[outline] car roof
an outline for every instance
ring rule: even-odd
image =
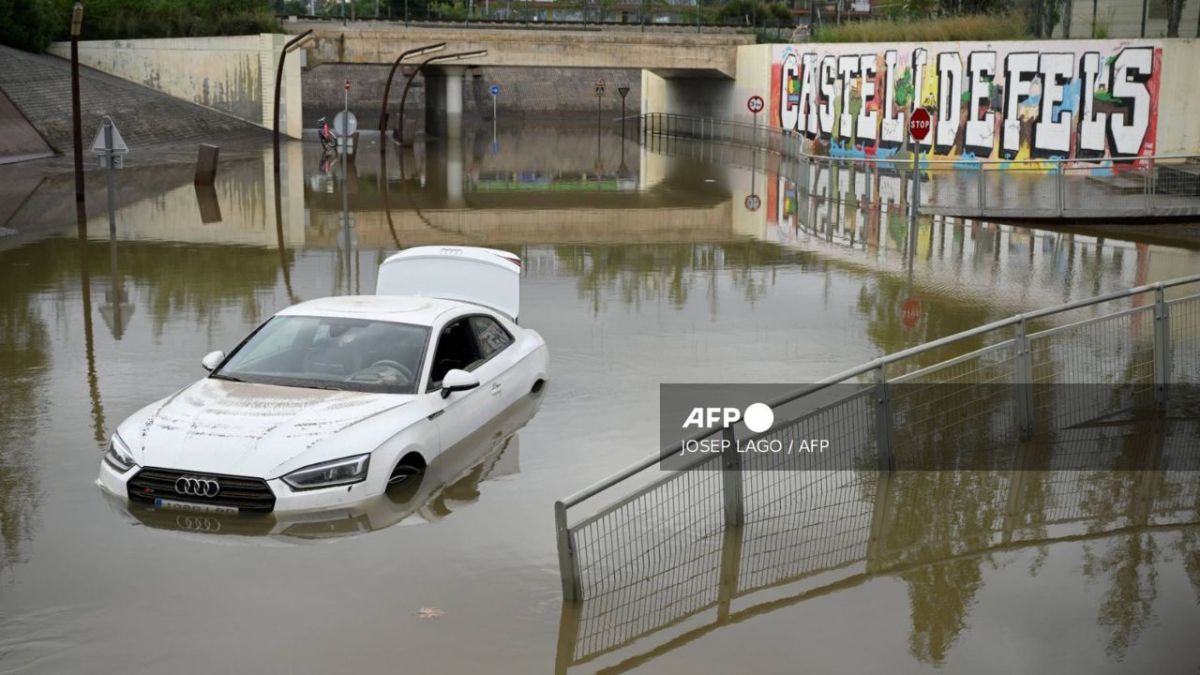
[[[314,316],[368,319],[426,326],[432,326],[440,316],[450,311],[468,308],[479,310],[478,306],[450,300],[420,296],[357,295],[328,297],[301,302],[278,312],[275,316]]]

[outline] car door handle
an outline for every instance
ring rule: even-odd
[[[499,383],[493,383],[491,386],[491,392],[493,395],[497,395],[501,393],[502,385]]]

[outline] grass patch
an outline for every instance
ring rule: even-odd
[[[938,41],[988,41],[1024,39],[1028,37],[1026,18],[1021,13],[1014,13],[965,15],[932,19],[904,19],[890,20],[880,19],[846,23],[840,26],[825,25],[817,28],[812,37],[812,42],[915,42]]]

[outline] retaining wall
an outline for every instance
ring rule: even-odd
[[[643,111],[711,116],[750,123],[754,117],[746,108],[747,97],[757,94],[767,100],[758,122],[804,135],[812,141],[813,151],[838,156],[888,156],[908,149],[907,117],[916,103],[930,109],[934,123],[922,150],[931,157],[963,160],[962,168],[971,168],[976,159],[1021,160],[1064,158],[1099,164],[1157,154],[1200,154],[1200,87],[1196,86],[1195,67],[1200,61],[1200,41],[1192,39],[1152,40],[1057,40],[1035,41],[758,45],[739,48],[736,81],[662,79],[650,73],[643,74]]]

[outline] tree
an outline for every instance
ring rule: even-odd
[[[66,30],[69,24],[69,16],[61,13],[53,0],[0,0],[0,43],[22,49],[39,52],[45,49],[48,44]]]

